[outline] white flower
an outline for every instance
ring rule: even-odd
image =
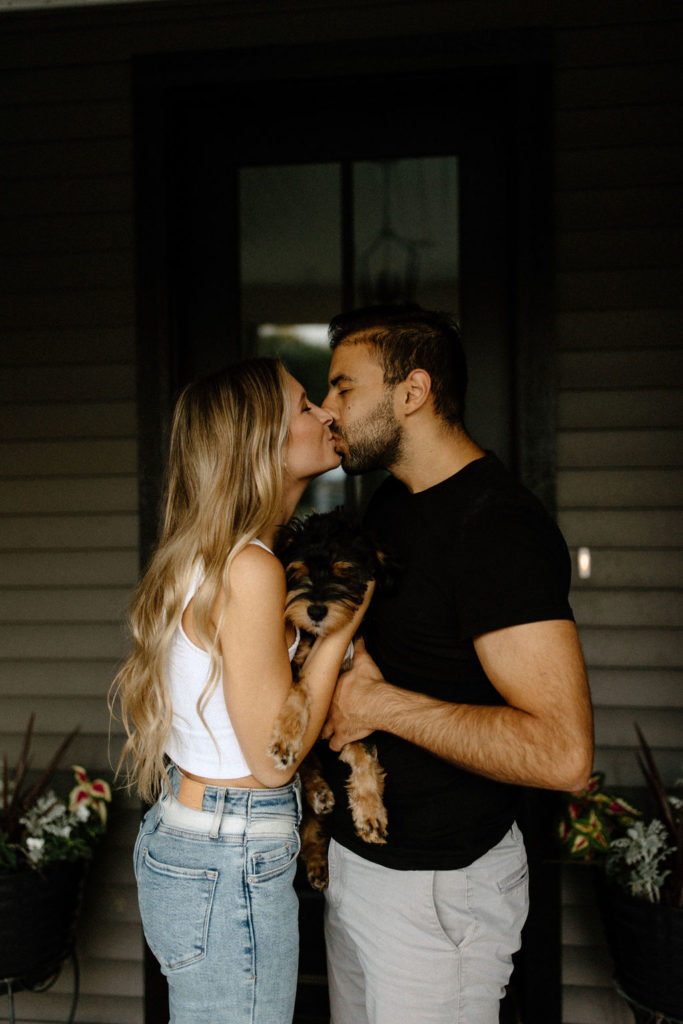
[[[606,865],[608,874],[615,874],[625,864],[631,869],[628,873],[627,886],[632,895],[645,897],[652,902],[659,902],[661,886],[672,871],[661,864],[675,851],[668,841],[668,835],[665,827],[661,821],[654,819],[647,827],[640,821],[627,829],[626,836],[611,842]]]
[[[71,823],[68,822],[52,823],[46,826],[45,831],[47,833],[62,838],[70,838],[72,828]]]
[[[90,814],[90,806],[84,803],[80,803],[77,807],[76,811],[74,812],[73,817],[80,823],[88,821]]]
[[[63,817],[65,813],[64,805],[58,799],[54,793],[48,793],[37,801],[32,811],[36,816],[40,818],[43,825],[49,824]]]
[[[44,797],[39,799],[33,807],[20,820],[26,827],[29,833],[35,836],[39,836],[45,833],[68,838],[71,828],[68,814],[64,805],[54,798]]]
[[[29,860],[34,864],[37,864],[41,861],[43,854],[45,842],[42,838],[27,837],[26,842]]]

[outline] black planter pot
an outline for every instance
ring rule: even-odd
[[[624,994],[635,1003],[668,1018],[683,1022],[683,909],[632,897],[621,888],[603,881],[599,888],[600,905],[609,948],[615,963],[617,981]]]
[[[51,865],[40,873],[30,870],[0,874],[0,987],[4,981],[11,980],[14,987],[33,988],[55,975],[66,957],[72,952],[75,939],[75,925],[81,903],[86,866],[86,861],[72,863],[60,862]]]

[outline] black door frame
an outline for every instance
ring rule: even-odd
[[[457,152],[461,162],[461,296],[463,331],[469,339],[505,332],[513,387],[510,421],[513,467],[550,509],[554,508],[555,419],[552,230],[552,56],[549,37],[541,31],[346,42],[321,46],[281,46],[135,58],[133,73],[135,124],[136,260],[140,474],[141,558],[145,564],[155,540],[170,411],[177,389],[189,376],[225,361],[226,338],[239,336],[237,169],[243,164],[369,159]],[[551,864],[553,797],[532,791],[527,796],[525,831],[532,870],[532,907],[515,977],[525,1024],[552,1024],[561,1020],[559,870]],[[147,979],[148,1024],[165,1018],[157,1013],[158,971],[150,969]]]

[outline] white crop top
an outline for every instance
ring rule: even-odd
[[[173,709],[172,724],[165,751],[173,762],[190,773],[210,778],[236,779],[252,774],[240,747],[225,704],[221,677],[203,709],[204,717],[214,737],[208,732],[197,711],[197,701],[207,682],[211,666],[210,655],[190,641],[180,621],[170,645],[167,673],[167,681]],[[203,576],[199,568],[183,605],[184,611],[201,583]],[[299,641],[299,630],[289,651],[290,663],[296,652]],[[262,542],[256,540],[252,542],[270,551]]]

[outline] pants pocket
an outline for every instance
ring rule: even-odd
[[[273,878],[285,872],[296,859],[299,853],[300,843],[299,833],[295,831],[291,839],[286,840],[280,839],[260,840],[249,843],[247,880],[251,883],[261,883]]]
[[[209,924],[218,874],[218,870],[175,866],[157,861],[146,848],[139,859],[138,878],[138,897],[144,933],[149,946],[165,973],[197,962],[206,955]]]
[[[513,871],[497,882],[498,889],[501,895],[512,891],[527,881],[528,877],[528,869],[526,863],[517,868]]]
[[[140,853],[143,841],[155,832],[160,821],[161,811],[158,801],[146,813],[141,821],[133,852],[133,859],[134,873],[137,881],[139,870],[139,865]]]
[[[335,909],[340,907],[345,886],[344,871],[344,862],[343,857],[339,854],[337,845],[333,839],[329,844],[328,853],[328,885],[325,891],[325,902]]]

